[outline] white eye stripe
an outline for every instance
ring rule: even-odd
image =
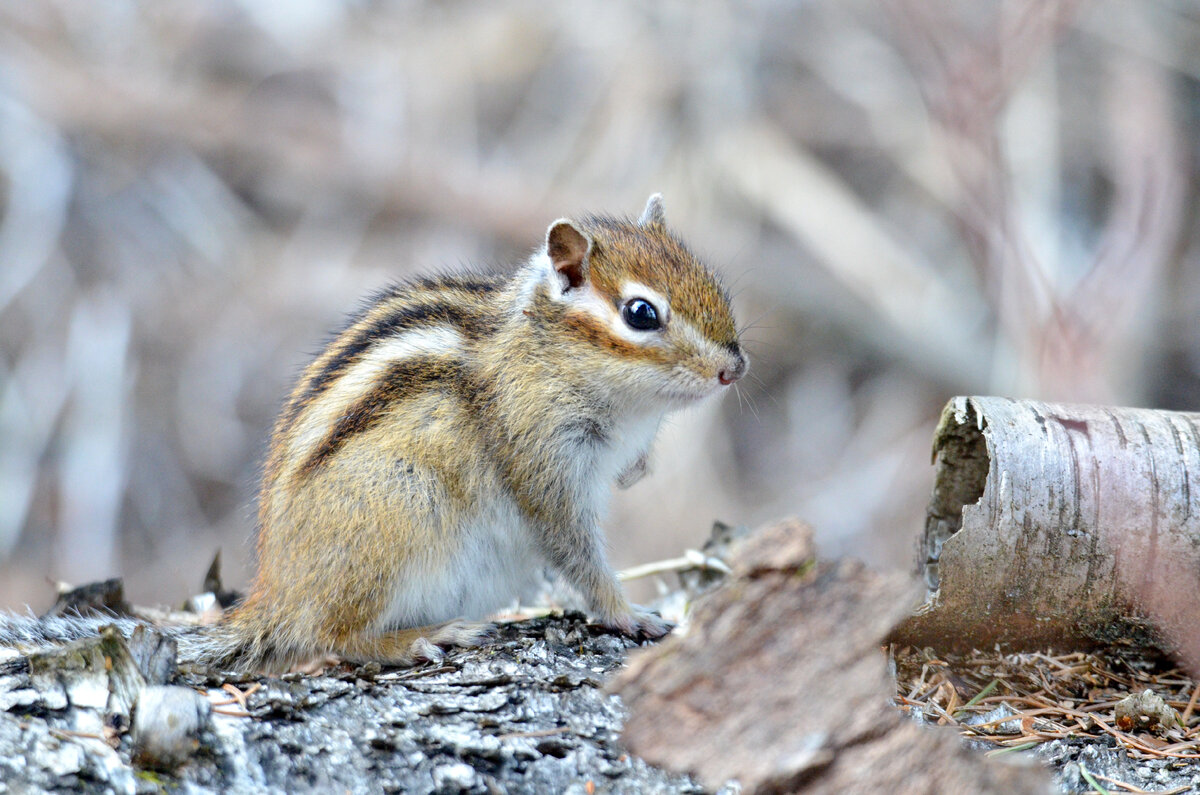
[[[646,300],[655,308],[660,324],[665,328],[671,321],[671,311],[669,301],[659,292],[639,282],[633,281],[628,281],[623,284],[621,292],[621,303],[622,307],[632,299],[639,298]]]
[[[610,298],[604,297],[589,284],[581,288],[572,290],[560,299],[575,311],[590,316],[617,338],[640,345],[662,344],[661,335],[643,330],[637,330],[630,327],[623,317],[623,301],[621,306],[615,306]],[[660,309],[659,314],[660,321],[663,315]]]

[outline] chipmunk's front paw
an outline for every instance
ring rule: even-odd
[[[617,630],[623,634],[634,638],[655,639],[664,636],[675,626],[664,619],[658,614],[640,606],[632,605],[629,612],[600,622],[605,626]]]

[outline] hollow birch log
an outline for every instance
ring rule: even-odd
[[[1055,404],[990,397],[957,397],[944,408],[933,442],[935,477],[919,562],[928,590],[926,603],[892,635],[895,641],[944,649],[987,648],[998,642],[1017,648],[1084,646],[1116,642],[1151,642],[1197,666],[1200,654],[1200,414],[1140,409]]]

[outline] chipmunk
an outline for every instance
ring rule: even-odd
[[[346,660],[402,664],[441,659],[445,647],[478,645],[493,627],[482,620],[528,589],[545,566],[552,567],[579,591],[595,620],[631,636],[659,637],[670,630],[663,618],[627,602],[607,559],[601,523],[611,485],[627,487],[645,475],[650,448],[664,415],[721,391],[745,375],[748,367],[727,294],[717,279],[665,226],[662,198],[655,193],[636,222],[608,217],[557,220],[549,226],[543,246],[511,276],[473,273],[414,279],[377,293],[303,372],[274,427],[260,491],[257,572],[247,598],[220,622],[181,642],[181,655],[225,669],[278,670],[328,653]]]

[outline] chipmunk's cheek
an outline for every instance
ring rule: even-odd
[[[715,393],[719,388],[717,377],[719,367],[713,360],[698,356],[677,367],[673,374],[672,380],[675,393],[681,398],[685,398],[689,400],[701,400]]]

